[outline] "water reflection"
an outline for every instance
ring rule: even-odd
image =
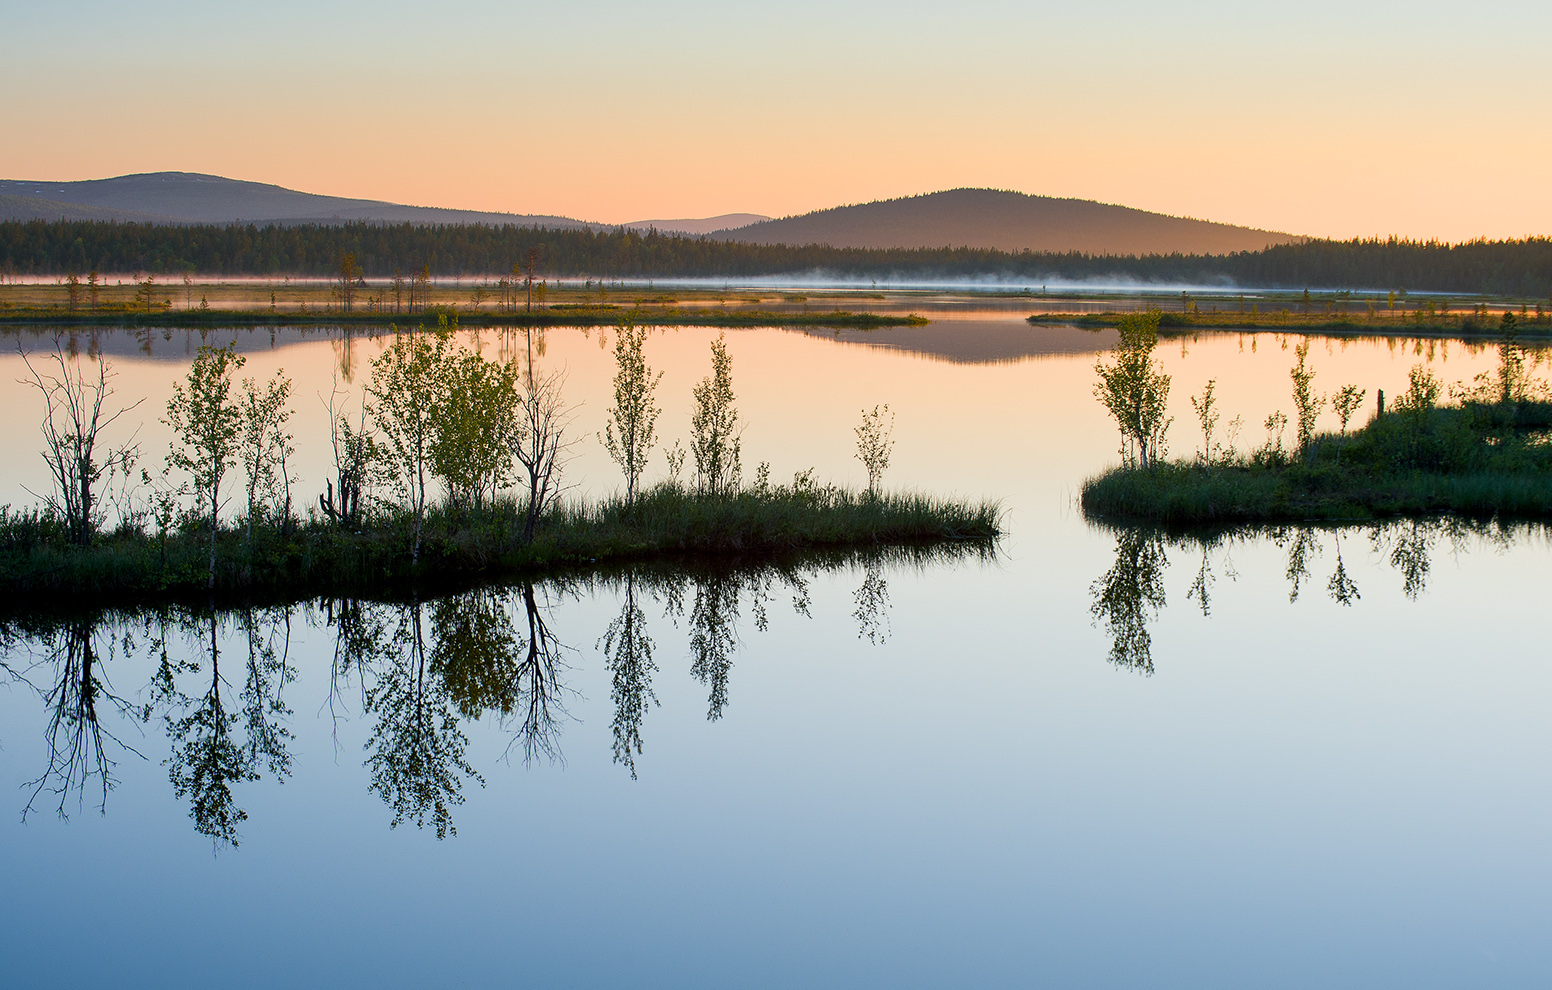
[[[1091,614],[1113,640],[1108,660],[1117,666],[1148,674],[1154,671],[1148,625],[1167,603],[1161,576],[1168,564],[1163,536],[1157,531],[1133,528],[1120,530],[1116,537],[1115,559],[1111,568],[1091,585]],[[1201,597],[1206,610],[1205,589]]]
[[[557,606],[567,601],[615,596],[619,609],[595,643],[610,683],[612,759],[636,779],[646,745],[648,713],[660,704],[654,685],[662,651],[649,626],[681,637],[689,676],[706,689],[706,718],[716,722],[730,712],[731,686],[746,619],[757,633],[769,629],[771,604],[785,593],[795,616],[810,617],[813,579],[822,572],[855,575],[851,614],[861,640],[884,644],[890,629],[888,571],[986,556],[989,547],[970,545],[807,556],[789,563],[636,569],[505,587],[488,587],[428,601],[388,602],[330,599],[290,606],[228,610],[172,608],[134,613],[109,612],[0,623],[7,675],[35,691],[45,707],[44,766],[30,784],[24,815],[49,802],[62,814],[88,791],[105,813],[119,759],[145,759],[147,727],[158,725],[167,740],[162,763],[173,795],[186,804],[196,831],[220,846],[238,846],[249,815],[242,795],[261,780],[283,783],[297,772],[294,639],[299,628],[328,636],[326,695],[316,707],[340,757],[351,721],[363,722],[363,786],[385,803],[390,828],[409,822],[441,838],[456,835],[455,811],[487,778],[476,765],[472,728],[487,717],[505,739],[502,760],[519,754],[524,765],[561,763],[575,656],[555,627]],[[109,670],[142,679],[122,696],[110,686]],[[31,658],[18,670],[16,656]]]
[[[1197,562],[1186,598],[1196,603],[1203,617],[1211,617],[1213,590],[1221,575],[1236,582],[1240,575],[1232,560],[1235,548],[1267,543],[1281,551],[1289,604],[1294,604],[1325,572],[1320,562],[1330,560],[1331,569],[1323,584],[1328,598],[1339,606],[1352,607],[1363,597],[1344,555],[1344,542],[1363,537],[1372,557],[1396,573],[1400,593],[1411,602],[1426,594],[1433,554],[1442,541],[1456,554],[1468,552],[1474,542],[1500,551],[1516,541],[1544,536],[1546,527],[1447,517],[1379,522],[1361,526],[1290,526],[1244,527],[1232,530],[1176,532],[1147,527],[1106,527],[1115,537],[1114,559],[1109,569],[1090,585],[1090,615],[1111,641],[1108,658],[1116,666],[1148,675],[1154,672],[1151,629],[1167,602],[1165,583],[1171,549],[1188,554]]]
[[[638,777],[634,758],[643,752],[642,725],[650,707],[659,703],[652,686],[652,679],[658,669],[654,656],[655,644],[647,632],[646,616],[638,601],[637,580],[635,574],[627,574],[624,580],[621,611],[608,628],[600,644],[611,678],[611,700],[614,706],[612,726],[612,748],[614,761],[627,767],[633,780]]]
[[[188,800],[196,829],[218,843],[239,844],[238,825],[249,817],[237,803],[233,785],[260,780],[265,770],[281,782],[292,773],[292,760],[287,748],[292,733],[286,723],[292,713],[283,700],[283,688],[296,677],[289,661],[290,609],[281,608],[220,614],[213,611],[180,615],[163,612],[146,618],[143,628],[156,661],[146,718],[159,711],[171,746],[165,762],[175,795]],[[234,692],[222,666],[222,626],[234,622],[246,646],[241,687]],[[188,654],[175,656],[168,642],[174,634],[187,639]]]
[[[77,804],[83,804],[89,784],[98,794],[98,810],[105,813],[108,791],[118,783],[113,772],[117,762],[109,751],[139,753],[102,725],[99,712],[103,706],[120,716],[134,717],[134,707],[111,690],[98,661],[97,628],[89,621],[76,617],[56,629],[42,633],[37,641],[45,656],[38,667],[50,675],[51,686],[42,694],[49,715],[44,734],[46,763],[41,775],[26,784],[31,793],[22,815],[24,821],[46,793],[58,798],[56,812],[66,818],[72,791],[77,795]],[[111,640],[107,644],[110,656],[115,647]],[[15,677],[8,664],[4,669]]]
[[[374,719],[366,746],[369,790],[378,794],[392,811],[391,828],[409,820],[422,829],[429,821],[439,839],[455,833],[450,808],[463,802],[462,785],[465,777],[484,783],[467,758],[468,735],[464,731],[456,697],[445,678],[437,675],[426,646],[424,604],[415,602],[397,608],[392,633],[373,650],[371,666],[357,666],[358,674],[371,681],[364,687],[364,712]]]

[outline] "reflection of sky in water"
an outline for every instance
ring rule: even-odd
[[[1152,677],[1113,666],[1110,616],[1092,614],[1095,588],[1117,569],[1118,534],[1084,524],[1071,501],[1081,478],[1114,458],[1115,435],[1090,395],[1092,352],[980,365],[798,333],[729,332],[748,461],[856,480],[849,444],[858,407],[886,401],[900,413],[892,483],[1007,498],[1009,534],[999,561],[874,569],[855,564],[810,575],[805,592],[773,580],[760,629],[752,588],[738,587],[737,619],[724,628],[726,704],[707,720],[718,664],[702,662],[706,613],[732,594],[705,581],[633,588],[657,669],[641,714],[637,780],[616,760],[621,582],[566,593],[540,586],[566,692],[555,738],[565,763],[523,762],[521,707],[461,723],[468,765],[450,839],[392,820],[371,766],[381,676],[330,684],[336,630],[321,613],[291,617],[290,777],[234,784],[242,846],[213,855],[169,783],[167,724],[102,716],[145,760],[121,752],[105,818],[87,805],[61,825],[48,810],[10,828],[0,868],[8,892],[0,939],[18,984],[370,984],[1215,986],[1540,985],[1547,975],[1546,701],[1552,682],[1532,622],[1545,595],[1546,542],[1535,532],[1498,545],[1489,533],[1429,534],[1425,588],[1408,588],[1408,529],[1340,532],[1341,567],[1361,597],[1347,607],[1331,596],[1338,534],[1326,530],[1291,569],[1297,534],[1257,535],[1207,548],[1160,543],[1162,609],[1142,605]],[[1225,412],[1255,424],[1287,400],[1292,353],[1272,338],[1223,337],[1160,347],[1176,379],[1174,451],[1194,450],[1186,394],[1215,376]],[[18,812],[44,764],[45,708],[30,688],[13,681],[0,695],[0,766]],[[313,342],[250,352],[254,375],[282,364],[296,376],[305,477],[321,477],[316,391],[328,392],[336,345]],[[593,332],[551,331],[545,358],[569,366],[583,436],[601,426],[612,355]],[[653,335],[648,359],[664,369],[662,427],[669,438],[687,433],[689,385],[705,371],[708,330]],[[1369,341],[1312,351],[1322,390],[1352,381],[1393,394],[1418,356]],[[102,664],[113,691],[135,706],[153,703],[154,662],[143,653]],[[161,402],[181,364],[118,358],[123,392]],[[225,698],[239,709],[249,651],[243,628],[220,631]],[[10,500],[36,458],[30,425],[4,437]],[[1470,377],[1496,360],[1452,344],[1432,360],[1447,380]],[[573,475],[587,491],[613,478],[598,443],[581,443]],[[29,424],[32,397],[7,385],[8,422]],[[173,659],[198,660],[200,639],[178,632],[167,639]],[[175,678],[197,710],[209,664]],[[520,591],[505,604],[524,643],[530,630]],[[463,697],[501,698],[477,677],[463,676]],[[1199,578],[1210,588],[1210,616],[1199,609]],[[46,692],[53,667],[28,674]]]

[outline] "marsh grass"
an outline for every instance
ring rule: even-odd
[[[947,500],[907,491],[876,496],[843,488],[806,485],[748,488],[725,498],[701,497],[667,482],[638,494],[633,504],[621,497],[557,503],[543,518],[531,543],[523,540],[525,507],[507,499],[479,511],[429,510],[423,524],[420,561],[409,559],[414,522],[411,512],[380,512],[355,531],[315,518],[284,528],[257,525],[250,540],[237,528],[216,533],[217,555],[211,598],[259,602],[295,601],[318,595],[376,597],[463,589],[493,581],[637,562],[669,563],[710,557],[754,561],[796,552],[995,539],[1001,510],[997,503]],[[90,548],[71,546],[65,524],[47,512],[0,510],[0,612],[67,598],[95,605],[130,605],[204,599],[210,577],[208,524],[191,520],[165,536],[130,528],[100,536]]]
[[[1330,433],[1313,436],[1305,457],[1288,457],[1269,452],[1212,463],[1172,461],[1148,470],[1117,467],[1085,482],[1081,495],[1082,511],[1091,518],[1142,521],[1172,525],[1362,519],[1455,513],[1476,518],[1552,519],[1552,402],[1526,402],[1499,404],[1467,403],[1455,406],[1387,413],[1346,437]]]

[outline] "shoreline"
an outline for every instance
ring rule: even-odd
[[[896,315],[851,312],[839,310],[816,313],[790,313],[762,310],[730,310],[631,308],[603,306],[524,313],[494,313],[439,308],[412,314],[272,311],[268,310],[155,310],[148,312],[62,312],[56,309],[0,310],[0,325],[70,325],[75,326],[208,328],[282,326],[389,326],[435,328],[438,316],[455,314],[463,327],[519,327],[613,326],[625,321],[640,326],[695,326],[722,327],[805,326],[829,328],[868,329],[926,325],[932,321],[916,314]]]
[[[1496,320],[1466,315],[1442,323],[1437,316],[1424,323],[1412,322],[1410,317],[1386,317],[1375,320],[1268,314],[1255,316],[1244,314],[1202,314],[1160,313],[1158,336],[1176,338],[1202,331],[1297,334],[1360,338],[1429,338],[1470,341],[1496,341],[1502,329]],[[1031,326],[1061,325],[1096,331],[1113,328],[1126,313],[1107,312],[1087,314],[1035,314],[1025,318]],[[1519,338],[1552,339],[1552,320],[1538,323],[1533,316],[1518,324]]]
[[[23,613],[52,605],[79,605],[85,597],[102,606],[140,607],[211,601],[301,601],[321,597],[377,599],[435,594],[522,579],[629,565],[775,560],[797,554],[934,545],[993,545],[1000,534],[1000,507],[996,502],[946,499],[910,492],[872,496],[843,489],[745,491],[729,498],[703,498],[667,485],[645,492],[632,507],[618,499],[562,505],[543,517],[531,543],[520,539],[525,511],[508,501],[479,512],[457,513],[441,508],[427,514],[418,562],[411,558],[412,516],[403,512],[375,516],[354,532],[321,518],[297,521],[287,528],[256,527],[251,541],[240,528],[224,526],[218,533],[214,588],[210,588],[210,530],[196,526],[162,535],[141,530],[101,534],[86,548],[68,543],[62,523],[37,512],[0,512],[0,615]]]

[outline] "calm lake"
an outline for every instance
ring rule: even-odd
[[[0,672],[1,952],[9,986],[1114,987],[1552,986],[1552,718],[1552,654],[1540,629],[1552,555],[1544,529],[1455,523],[1245,531],[1188,540],[1089,525],[1075,505],[1082,480],[1117,459],[1118,434],[1091,393],[1094,361],[1112,337],[983,313],[895,331],[728,330],[747,478],[765,460],[775,481],[812,467],[818,479],[863,483],[852,434],[863,409],[887,402],[898,418],[887,485],[1003,500],[1005,535],[994,550],[830,555],[749,570],[613,571],[413,603],[326,601],[240,612],[109,615],[94,624],[9,623]],[[1263,443],[1268,413],[1289,412],[1294,339],[1228,334],[1159,344],[1173,382],[1171,452],[1189,455],[1201,442],[1187,397],[1215,379],[1225,422],[1242,415],[1241,449]],[[236,334],[249,376],[292,375],[301,499],[315,500],[329,464],[326,403],[353,404],[386,337],[264,330]],[[577,440],[566,474],[578,494],[602,494],[620,482],[599,441],[613,376],[613,332],[559,328],[543,334],[541,363],[567,369]],[[1322,392],[1350,383],[1396,395],[1416,362],[1454,383],[1496,367],[1496,352],[1455,342],[1316,339],[1309,356]],[[168,440],[158,417],[200,338],[188,331],[82,334],[76,345],[108,355],[153,468]],[[46,483],[36,426],[41,405],[15,352],[0,357],[1,501],[29,505]],[[684,328],[650,336],[665,441],[688,440],[692,385],[709,371],[710,329]],[[489,330],[465,341],[495,355],[518,345]],[[53,339],[21,335],[35,356]]]

